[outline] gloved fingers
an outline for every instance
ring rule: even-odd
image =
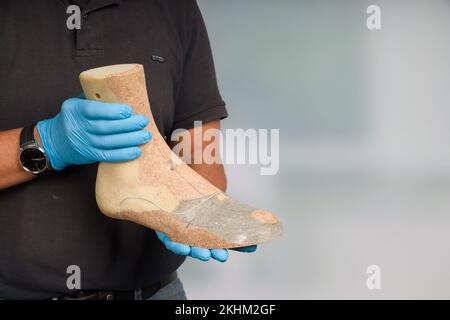
[[[137,147],[132,147],[128,148],[113,149],[109,150],[97,149],[92,153],[94,153],[93,160],[99,162],[123,162],[133,160],[137,158],[142,154],[142,150]]]
[[[90,100],[77,99],[78,105],[80,111],[87,119],[94,120],[117,120],[129,118],[132,114],[133,110],[130,106],[122,104],[108,103]]]
[[[140,130],[144,128],[149,124],[149,120],[146,116],[142,115],[133,115],[128,118],[120,120],[89,120],[87,129],[90,133],[102,135],[109,134],[113,134],[122,133]]]
[[[209,249],[194,247],[192,247],[191,250],[190,256],[196,259],[203,260],[201,261],[206,261],[210,260],[211,256],[211,252]]]
[[[155,232],[159,240],[164,243],[168,237],[165,233],[155,230]]]
[[[251,253],[256,251],[257,247],[255,244],[254,246],[250,246],[238,248],[234,248],[230,250],[232,250],[240,252]]]
[[[146,143],[150,141],[152,137],[151,133],[146,130],[141,130],[137,131],[110,135],[95,135],[89,134],[88,137],[90,144],[96,148],[101,149],[113,149],[122,148],[135,147]]]
[[[169,239],[169,241],[167,241],[165,246],[166,246],[167,249],[178,255],[182,255],[186,256],[190,254],[191,253],[191,249],[190,246],[183,244],[175,242],[174,242]]]
[[[224,249],[210,249],[212,258],[220,262],[225,262],[228,260],[229,254],[228,250]]]
[[[192,252],[190,246],[179,243],[174,242],[165,234],[161,232],[157,231],[156,232],[156,233],[160,241],[163,242],[164,246],[169,250],[176,254],[181,255],[188,255]]]

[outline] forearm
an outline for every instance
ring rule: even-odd
[[[198,164],[192,163],[187,163],[191,168],[208,181],[219,189],[225,192],[227,187],[227,182],[223,164],[218,161],[211,164],[206,163],[206,161],[202,161]],[[195,141],[195,128],[193,128],[188,130],[188,134],[181,136],[181,140],[178,138],[174,140],[168,140],[169,148],[174,149],[179,144],[186,143],[185,139],[191,140],[185,145],[190,147],[190,151],[191,159],[195,159],[195,155],[203,155],[206,148],[212,146],[217,153],[220,149],[218,137],[214,139],[201,137],[202,144],[197,145]],[[204,134],[210,130],[220,130],[220,120],[215,120],[203,124],[200,132]],[[183,150],[179,155],[183,157]],[[184,148],[180,149],[184,150]]]
[[[19,140],[21,128],[4,131],[0,131],[0,150],[2,151],[0,154],[0,190],[29,181],[35,177],[34,175],[25,171],[19,163]]]
[[[191,164],[190,167],[194,170],[200,175],[208,181],[219,189],[225,192],[227,187],[227,182],[225,173],[224,168],[222,164],[211,164],[213,165],[201,164],[197,165],[195,164]]]

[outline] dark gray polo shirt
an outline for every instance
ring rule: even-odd
[[[208,121],[226,117],[227,113],[218,89],[208,37],[196,0],[106,0],[74,1],[52,0],[31,1],[23,0],[1,0],[0,5],[0,131],[21,127],[58,114],[62,101],[81,92],[78,76],[81,71],[110,64],[139,63],[144,65],[152,110],[159,130],[165,136],[178,128],[191,128],[194,120]],[[94,192],[97,164],[83,166],[74,166],[5,190],[0,190],[0,298],[45,298],[70,292],[66,285],[68,265],[78,265],[81,269],[81,289],[107,289],[126,290],[149,285],[177,269],[185,259],[166,250],[151,230],[132,223],[110,219],[100,213],[96,204]],[[82,7],[81,30],[70,30],[66,27],[67,7],[74,2]]]

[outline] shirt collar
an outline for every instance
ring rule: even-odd
[[[79,6],[84,14],[106,7],[114,5],[120,5],[121,1],[122,0],[70,0],[68,1],[72,3]]]

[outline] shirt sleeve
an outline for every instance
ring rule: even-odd
[[[213,58],[210,44],[205,24],[199,8],[197,2],[194,0],[189,7],[187,29],[187,43],[185,51],[181,81],[175,107],[174,123],[172,129],[175,130],[180,128],[189,129],[194,127],[194,121],[203,121],[204,123],[215,120],[227,118],[228,114],[225,105],[218,88]]]

